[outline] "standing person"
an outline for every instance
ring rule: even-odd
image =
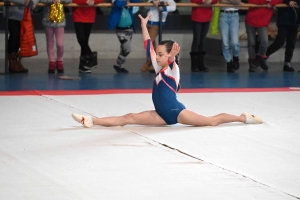
[[[156,47],[156,43],[155,39],[159,33],[159,11],[162,11],[162,26],[164,26],[165,25],[168,12],[172,12],[176,10],[176,4],[174,0],[166,0],[162,1],[156,0],[149,0],[150,4],[152,2],[154,7],[150,7],[149,12],[148,10],[148,15],[151,15],[147,25],[147,28],[154,48]],[[151,61],[147,55],[146,60],[140,71],[144,72],[148,71],[153,73],[155,72],[153,67]]]
[[[222,41],[222,52],[225,59],[227,63],[227,72],[232,73],[239,69],[239,53],[240,49],[239,36],[239,15],[238,8],[236,7],[222,7],[220,10],[219,25],[219,29],[221,33]],[[243,5],[240,0],[220,0],[220,3],[238,5]]]
[[[96,7],[73,7],[72,17],[74,24],[76,36],[79,44],[81,48],[80,58],[79,69],[79,73],[91,73],[91,70],[97,67],[98,62],[97,61],[97,52],[92,52],[92,51],[89,45],[89,39],[92,28],[93,23],[95,22],[96,12]],[[74,3],[81,5],[87,5],[91,6],[102,2],[102,0],[73,0],[73,4]]]
[[[47,51],[49,63],[48,73],[55,73],[55,70],[57,70],[57,73],[63,73],[64,71],[63,61],[64,45],[64,27],[66,26],[66,22],[65,18],[60,22],[51,22],[49,19],[49,12],[50,6],[46,6],[44,10],[44,14],[43,16],[42,23],[45,28],[46,39],[47,43]],[[60,0],[39,0],[43,3],[51,4],[53,3],[60,2]],[[56,43],[57,57],[55,61],[54,50],[54,37],[56,41]],[[73,1],[71,0],[62,0],[62,3],[70,3]]]
[[[284,0],[283,3],[288,5],[290,7],[288,8],[279,8],[278,10],[277,21],[278,33],[273,43],[269,46],[266,53],[267,58],[283,46],[286,39],[285,54],[285,58],[284,62],[283,71],[290,72],[294,72],[294,68],[292,67],[291,62],[296,42],[299,29],[300,21],[300,7],[299,9],[300,0]]]
[[[133,11],[133,7],[126,7],[128,1],[126,0],[112,0],[112,2],[114,6],[112,7],[108,21],[108,25],[109,29],[116,29],[116,34],[121,44],[120,48],[120,52],[116,61],[116,64],[113,66],[117,73],[128,73],[128,70],[123,67],[123,65],[125,62],[126,57],[128,56],[131,51],[131,43],[133,32],[135,31],[134,22]],[[140,0],[132,0],[130,2],[135,3],[139,3],[142,1]]]
[[[239,122],[255,124],[262,123],[262,120],[258,117],[247,113],[243,113],[239,116],[223,113],[211,117],[207,117],[196,113],[185,108],[183,104],[177,100],[176,94],[179,89],[179,83],[180,73],[178,65],[178,57],[180,49],[179,45],[175,42],[171,40],[165,40],[160,42],[157,47],[155,52],[150,36],[147,30],[147,22],[151,15],[148,15],[145,19],[140,15],[144,44],[147,54],[151,60],[156,73],[156,76],[153,83],[152,98],[154,104],[155,110],[151,110],[138,113],[131,113],[123,116],[99,118],[81,115],[73,113],[72,115],[73,119],[82,124],[86,128],[90,128],[95,125],[108,126],[123,126],[129,124],[152,125],[170,125],[178,123],[197,126],[216,126],[223,123],[234,122]]]
[[[30,0],[12,0],[11,2],[12,2],[20,5],[18,6],[13,6],[9,7],[9,10],[7,14],[4,9],[4,15],[8,14],[8,29],[9,33],[8,42],[8,50],[9,72],[12,73],[28,73],[28,69],[24,67],[21,61],[21,56],[19,52],[20,46],[20,33],[21,25],[20,21],[23,19],[25,6],[29,4]],[[32,6],[33,10],[36,5],[37,5],[38,1],[39,0],[32,0],[33,5]]]
[[[194,72],[208,72],[208,68],[206,67],[204,63],[204,59],[206,52],[204,51],[204,47],[205,39],[209,29],[210,23],[212,16],[212,7],[193,7],[191,17],[193,25],[193,38],[191,50],[190,54],[191,60],[191,71]],[[217,3],[217,0],[191,0],[192,3],[203,4],[213,4]]]
[[[268,70],[268,66],[267,66],[265,61],[267,57],[266,58],[266,53],[268,46],[268,26],[270,22],[273,12],[273,7],[277,4],[282,3],[282,0],[248,0],[248,4],[253,4],[262,5],[266,4],[268,7],[260,7],[256,8],[252,7],[249,8],[245,19],[246,29],[248,41],[248,54],[249,56],[248,61],[250,66],[249,68],[249,72],[255,72],[259,66],[264,70]],[[256,33],[258,34],[259,40],[258,54],[255,53]]]

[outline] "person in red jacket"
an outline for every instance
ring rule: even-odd
[[[91,48],[89,46],[89,39],[92,28],[92,26],[95,21],[96,11],[96,7],[74,7],[73,10],[72,15],[72,19],[74,23],[75,31],[78,42],[81,48],[80,60],[79,69],[79,73],[91,73],[92,69],[96,68],[97,64],[97,52],[92,52]],[[89,5],[91,6],[95,4],[101,3],[103,0],[74,0],[71,2],[81,5]]]
[[[192,10],[191,18],[193,23],[193,38],[191,50],[190,54],[191,58],[191,71],[194,72],[207,72],[208,68],[204,66],[204,55],[205,57],[204,45],[205,39],[208,32],[211,19],[212,15],[212,7],[193,7]],[[217,0],[191,0],[191,3],[204,4],[213,4],[217,3]]]
[[[268,26],[270,22],[271,18],[273,14],[273,7],[277,4],[282,3],[282,0],[248,0],[248,4],[266,5],[266,7],[250,7],[246,15],[245,24],[246,22],[246,29],[248,41],[248,52],[249,56],[248,60],[250,67],[248,72],[255,72],[259,66],[264,70],[268,70],[268,67],[266,63],[266,53],[268,46]],[[256,55],[255,50],[256,32],[257,33],[260,41],[259,48]]]

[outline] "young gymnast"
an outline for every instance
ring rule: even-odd
[[[72,113],[73,119],[82,124],[86,128],[90,128],[95,125],[108,126],[123,126],[128,124],[151,125],[170,125],[178,123],[197,126],[216,126],[223,123],[234,122],[241,122],[249,124],[259,124],[263,121],[258,117],[247,113],[243,113],[239,116],[223,113],[214,116],[208,117],[198,114],[185,108],[185,106],[177,100],[176,94],[179,88],[179,79],[180,77],[179,68],[177,64],[180,47],[176,42],[170,40],[166,40],[159,43],[155,53],[147,29],[147,22],[151,14],[144,18],[140,15],[142,31],[144,42],[144,46],[147,52],[147,55],[150,57],[156,72],[156,76],[154,80],[152,94],[152,99],[154,104],[155,110],[151,110],[138,113],[130,113],[123,116],[119,116],[99,118]]]

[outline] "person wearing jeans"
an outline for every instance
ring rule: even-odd
[[[263,60],[261,59],[266,59],[266,53],[268,45],[268,29],[266,26],[260,27],[256,27],[246,24],[246,29],[248,40],[248,50],[249,60],[248,60],[250,65],[249,72],[255,72],[255,69],[260,66],[265,70],[269,69],[267,68],[265,68],[264,65],[262,65]],[[259,44],[258,51],[257,54],[255,50],[256,38],[256,32],[258,34],[259,40]]]
[[[279,8],[278,10],[277,21],[278,33],[275,40],[274,41],[268,48],[266,54],[268,57],[272,54],[278,50],[284,45],[286,39],[285,55],[285,58],[284,62],[283,71],[290,72],[294,72],[294,68],[292,67],[290,63],[292,59],[295,46],[298,32],[300,23],[300,7],[299,9],[300,0],[284,0],[284,2],[282,3],[289,5],[289,8]]]
[[[238,9],[235,7],[222,7],[220,11],[219,24],[219,29],[221,34],[222,40],[222,52],[225,59],[227,63],[227,72],[232,73],[236,70],[240,69],[239,68],[239,53],[240,49],[239,36],[239,16]],[[239,5],[241,4],[241,0],[220,0],[220,3]]]
[[[267,57],[266,58],[266,53],[268,45],[268,26],[270,22],[271,18],[273,14],[273,7],[277,4],[282,3],[282,0],[248,0],[249,5],[250,4],[263,5],[267,4],[267,7],[250,7],[248,10],[245,21],[248,41],[248,54],[249,56],[248,61],[250,66],[249,68],[249,72],[255,72],[258,67],[260,67],[264,70],[268,70],[268,66],[267,66],[265,61]],[[260,43],[259,45],[258,54],[255,53],[256,33],[258,34]]]

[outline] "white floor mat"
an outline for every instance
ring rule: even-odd
[[[21,199],[149,199],[228,199],[233,200],[258,199],[265,200],[300,199],[300,169],[300,92],[259,92],[241,93],[207,93],[179,94],[178,98],[189,109],[208,116],[223,112],[239,114],[245,111],[259,116],[266,122],[260,125],[248,125],[240,123],[223,124],[217,127],[192,127],[179,124],[172,126],[159,127],[134,125],[108,128],[98,126],[91,129],[85,129],[71,118],[71,113],[76,112],[100,117],[117,115],[153,109],[151,94],[127,94],[60,96],[0,96],[1,113],[0,118],[0,199],[10,200]]]

